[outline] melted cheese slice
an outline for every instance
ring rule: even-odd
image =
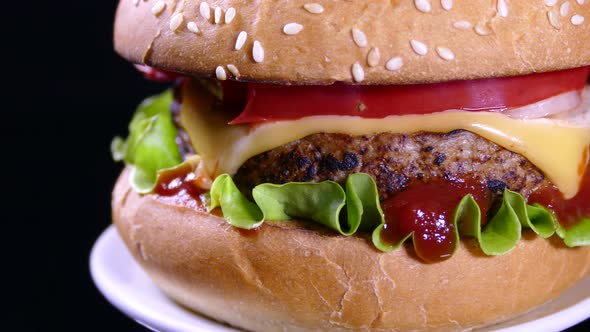
[[[573,125],[563,120],[537,119],[531,120],[515,119],[499,113],[456,111],[449,111],[424,115],[391,116],[381,119],[368,119],[351,116],[315,116],[294,120],[270,122],[254,126],[244,125],[228,125],[230,118],[212,108],[213,97],[195,85],[187,84],[184,88],[181,121],[188,134],[195,149],[201,157],[208,175],[212,178],[223,173],[234,174],[245,161],[258,154],[312,134],[322,132],[355,135],[367,135],[381,132],[408,133],[423,131],[444,133],[458,129],[468,130],[526,158],[541,170],[553,184],[557,186],[567,199],[574,197],[578,191],[579,186],[588,157],[586,152],[590,143],[590,128],[586,126]]]

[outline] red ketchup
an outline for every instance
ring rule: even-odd
[[[584,170],[583,166],[580,173],[585,172],[581,184],[580,190],[574,198],[568,200],[564,199],[563,194],[554,186],[549,187],[544,190],[540,190],[532,194],[529,198],[529,204],[534,203],[538,203],[545,207],[549,208],[556,216],[561,226],[567,229],[573,226],[583,218],[590,218],[590,165]]]
[[[190,164],[186,163],[187,164],[182,164],[175,168],[161,172],[155,187],[154,189],[154,193],[160,196],[174,198],[174,200],[183,205],[193,207],[200,209],[204,209],[201,202],[200,195],[207,191],[197,186],[198,179],[192,171],[192,168]]]
[[[473,179],[462,179],[451,181],[441,179],[429,182],[415,182],[405,190],[386,200],[382,205],[385,218],[385,225],[382,234],[382,240],[387,243],[394,244],[398,242],[404,237],[413,232],[414,247],[417,255],[426,262],[435,262],[444,260],[450,257],[453,253],[456,243],[454,234],[453,215],[457,206],[465,195],[472,194],[482,211],[482,218],[485,222],[486,214],[490,207],[492,196],[486,185]]]
[[[197,176],[192,172],[192,168],[190,164],[184,163],[173,169],[163,171],[160,175],[154,191],[155,194],[159,195],[161,200],[170,203],[195,209],[199,211],[206,212],[206,208],[201,199],[200,195],[209,191],[199,187],[197,183],[199,182]],[[248,230],[234,227],[231,230],[239,232],[241,236],[252,238],[259,235],[263,227]],[[220,208],[218,207],[208,212],[211,214],[222,218],[223,214]]]

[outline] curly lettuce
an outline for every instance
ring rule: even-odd
[[[481,228],[481,214],[480,209],[472,196],[468,195],[463,198],[456,210],[454,217],[454,221],[461,234],[473,237],[477,239],[483,252],[488,255],[501,255],[507,253],[516,247],[521,237],[521,232],[522,228],[528,228],[532,230],[541,237],[546,238],[552,236],[555,232],[555,224],[553,216],[548,210],[536,205],[527,205],[523,197],[519,194],[505,189],[503,196],[502,204],[495,214],[486,225],[485,227]]]
[[[286,221],[295,218],[308,219],[324,225],[346,236],[353,235],[360,227],[364,230],[372,229],[383,222],[383,214],[379,203],[376,184],[369,175],[362,173],[349,175],[344,189],[337,183],[332,181],[298,183],[294,182],[281,185],[269,184],[262,184],[255,187],[252,192],[254,202],[249,201],[237,188],[228,174],[219,175],[213,183],[210,193],[210,203],[209,210],[220,207],[226,220],[234,226],[246,229],[250,229],[260,226],[265,220],[280,221]],[[346,205],[346,218],[341,217]]]
[[[565,244],[570,247],[582,246],[586,246],[590,245],[590,219],[584,217],[583,219],[570,228],[566,228],[559,224],[556,232],[564,241]]]
[[[387,243],[382,240],[385,222],[379,201],[377,187],[371,176],[363,173],[349,175],[344,186],[332,181],[314,183],[260,184],[252,190],[253,202],[247,199],[238,189],[228,174],[221,175],[214,180],[210,193],[210,210],[220,207],[225,218],[233,226],[248,229],[256,228],[266,221],[286,221],[297,218],[310,220],[321,224],[346,236],[354,235],[358,230],[372,231],[372,239],[375,247],[382,251],[388,252],[396,249],[412,237],[412,232],[396,243]],[[522,228],[529,229],[545,239],[557,233],[568,246],[590,245],[590,219],[585,219],[571,228],[566,229],[558,224],[553,214],[547,209],[537,204],[529,205],[521,195],[505,189],[501,205],[489,221],[482,228],[482,216],[480,207],[471,195],[466,195],[458,205],[453,216],[453,222],[455,226],[456,250],[458,246],[460,235],[476,238],[483,252],[488,255],[500,255],[508,253],[516,247],[521,238]]]
[[[134,190],[140,193],[148,193],[152,191],[156,183],[158,171],[178,165],[182,162],[182,157],[175,141],[177,132],[171,117],[170,107],[172,100],[172,91],[167,91],[159,95],[144,100],[138,107],[129,125],[129,136],[125,139],[116,136],[111,143],[111,152],[114,160],[123,161],[131,167],[130,183]]]

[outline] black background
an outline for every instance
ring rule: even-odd
[[[110,193],[121,166],[110,159],[109,145],[113,136],[126,134],[126,127],[136,105],[145,97],[165,89],[165,85],[146,81],[127,62],[116,55],[112,48],[112,25],[116,4],[115,0],[85,1],[70,1],[29,3],[4,11],[5,21],[1,54],[4,70],[2,128],[2,186],[3,256],[4,302],[17,310],[5,311],[9,320],[16,319],[20,331],[146,331],[142,327],[118,311],[105,300],[92,283],[88,263],[91,247],[99,235],[110,223]],[[578,330],[590,330],[589,321]],[[25,6],[35,6],[32,12]]]

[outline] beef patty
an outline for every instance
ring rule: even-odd
[[[483,182],[493,193],[501,193],[506,187],[527,197],[536,190],[550,183],[538,169],[525,158],[477,135],[464,130],[457,130],[446,134],[425,132],[410,134],[379,133],[374,135],[358,136],[322,133],[314,134],[255,156],[246,161],[235,174],[234,179],[239,188],[249,194],[253,187],[260,183],[315,182],[330,180],[343,183],[349,174],[360,172],[368,173],[375,179],[382,200],[406,188],[413,181],[429,181],[442,178],[449,180],[468,177]]]

